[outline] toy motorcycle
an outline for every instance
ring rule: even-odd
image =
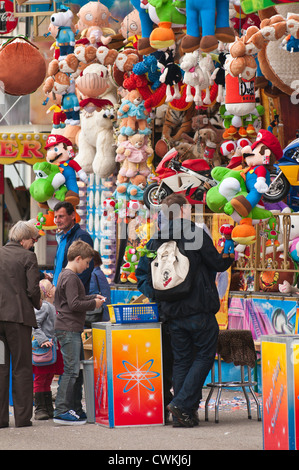
[[[185,196],[190,204],[204,204],[206,191],[212,186],[216,186],[217,182],[210,177],[210,167],[204,159],[190,159],[180,162],[177,150],[173,148],[167,152],[161,161],[157,166],[156,171],[157,175],[156,182],[152,183],[144,190],[143,201],[147,208],[154,208],[160,210],[163,199],[174,192],[182,194]]]
[[[297,138],[288,145],[283,151],[283,155],[278,164],[274,165],[275,169],[270,173],[271,183],[267,192],[263,195],[263,199],[267,202],[272,203],[279,202],[288,196],[290,200],[288,203],[289,207],[299,205],[299,138]]]

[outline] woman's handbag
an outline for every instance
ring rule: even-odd
[[[57,357],[56,342],[54,340],[51,347],[40,347],[37,340],[33,338],[32,343],[32,364],[36,366],[45,366],[50,365],[56,363],[57,359]]]
[[[84,325],[85,327],[90,329],[92,324],[93,323],[102,321],[102,318],[104,309],[103,304],[102,306],[92,311],[87,311],[86,314],[85,323]],[[101,295],[100,288],[97,276],[95,276],[99,292]]]

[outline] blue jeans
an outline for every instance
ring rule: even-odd
[[[60,344],[62,356],[63,356],[64,372],[60,378],[59,385],[55,402],[55,408],[54,417],[72,409],[78,413],[82,412],[82,406],[81,402],[82,398],[82,393],[83,379],[82,370],[80,370],[80,361],[83,357],[83,348],[82,344],[81,333],[79,332],[56,330],[55,335]]]
[[[219,329],[215,315],[207,314],[198,314],[182,318],[174,318],[169,321],[169,328],[174,359],[173,370],[173,381],[174,397],[171,403],[190,415],[198,407],[202,396],[202,388],[208,374],[212,367],[216,352]]]

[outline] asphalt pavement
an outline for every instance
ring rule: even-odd
[[[110,464],[129,464],[137,467],[142,466],[137,459],[137,455],[145,456],[144,451],[149,451],[149,458],[142,463],[163,464],[167,463],[177,466],[192,466],[197,450],[204,450],[208,451],[223,450],[227,451],[236,450],[244,451],[253,450],[258,451],[263,450],[263,436],[262,421],[257,421],[257,411],[255,402],[251,400],[252,419],[248,419],[246,403],[242,391],[226,390],[222,392],[218,424],[214,420],[214,398],[209,402],[209,421],[205,421],[204,405],[209,389],[204,389],[202,402],[199,409],[199,426],[191,428],[173,428],[171,424],[163,425],[113,428],[107,428],[97,424],[86,424],[78,426],[65,426],[53,423],[53,421],[34,421],[32,427],[18,428],[14,427],[13,407],[10,408],[10,424],[9,428],[0,429],[0,450],[107,450],[104,454],[106,461]],[[170,456],[168,461],[161,461],[164,451]],[[132,460],[122,461],[125,455]],[[179,453],[182,459],[177,461]],[[257,396],[261,403],[261,395]]]

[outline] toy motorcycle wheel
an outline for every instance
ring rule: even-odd
[[[263,195],[263,199],[267,202],[272,203],[278,202],[284,199],[288,195],[290,188],[290,183],[281,171],[280,173],[271,172],[270,177],[271,183],[268,191]]]
[[[158,210],[162,209],[161,208],[162,202],[166,197],[172,193],[172,192],[168,187],[164,186],[161,187],[158,194],[159,183],[150,183],[144,191],[143,197],[143,201],[147,208],[149,209],[154,208]]]

